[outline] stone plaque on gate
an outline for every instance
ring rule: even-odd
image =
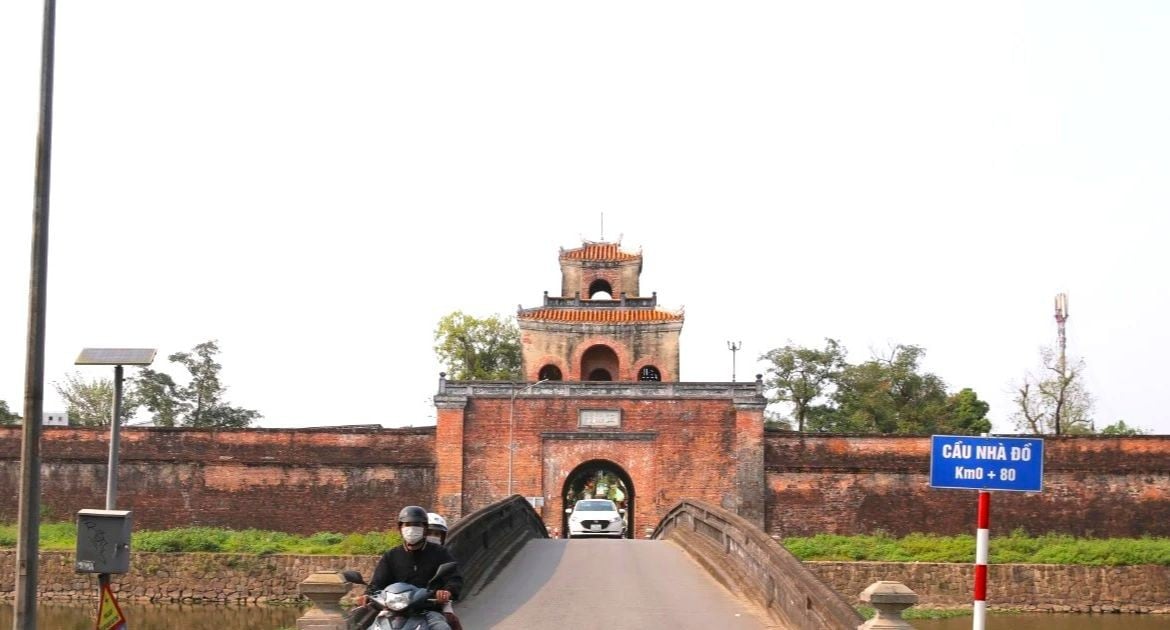
[[[584,428],[619,428],[621,425],[621,409],[581,409],[579,412],[579,427]]]

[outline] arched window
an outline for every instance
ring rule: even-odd
[[[646,365],[639,370],[638,379],[640,381],[655,381],[653,382],[661,381],[661,374],[658,368],[652,365]]]
[[[602,368],[596,368],[590,372],[587,380],[592,381],[612,381],[612,377],[608,371]]]
[[[599,344],[591,347],[582,354],[580,368],[578,372],[584,380],[593,381],[611,381],[619,378],[621,373],[619,360],[615,351],[610,347],[603,344]]]
[[[588,291],[589,299],[613,299],[613,294],[612,287],[606,280],[598,279],[591,283]],[[600,293],[606,294],[600,298],[596,297]]]
[[[542,367],[539,372],[538,376],[538,380],[561,381],[563,378],[561,370],[555,365],[548,364]]]

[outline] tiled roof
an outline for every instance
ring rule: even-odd
[[[625,261],[636,260],[640,258],[640,254],[635,254],[622,251],[619,243],[586,242],[581,248],[561,251],[561,259],[585,260],[590,261]]]
[[[520,312],[518,319],[566,322],[574,322],[614,324],[649,322],[660,322],[681,321],[685,318],[682,313],[673,312],[655,309],[566,309],[556,309],[538,308]]]

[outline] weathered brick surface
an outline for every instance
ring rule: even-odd
[[[546,394],[518,396],[515,409],[516,450],[512,473],[517,494],[545,496],[544,518],[549,527],[561,527],[564,481],[577,466],[594,459],[612,462],[630,475],[635,494],[635,535],[652,526],[680,498],[695,498],[739,511],[747,517],[761,503],[766,531],[780,536],[883,531],[898,535],[920,530],[948,534],[972,532],[976,505],[974,492],[928,488],[929,437],[803,436],[781,432],[756,433],[761,415],[750,405],[724,398],[638,396],[635,385],[610,384],[613,395],[597,395],[603,384],[563,384]],[[135,512],[136,529],[198,524],[239,528],[256,527],[307,533],[334,528],[352,531],[384,529],[398,506],[410,503],[435,506],[456,518],[504,497],[507,483],[508,396],[477,396],[439,411],[439,427],[418,429],[243,430],[217,431],[131,428],[123,432],[118,506]],[[1062,532],[1098,536],[1170,535],[1170,436],[1126,438],[1046,438],[1045,489],[1039,494],[996,492],[992,502],[992,531]],[[78,509],[103,507],[109,432],[102,429],[46,428],[42,444],[42,504],[49,520],[72,520]],[[20,428],[0,427],[0,522],[16,520],[19,479]],[[583,408],[621,409],[623,426],[613,431],[578,428],[578,411]]]
[[[761,438],[737,440],[737,430],[757,430],[762,436],[762,410],[744,411],[738,417],[731,400],[703,399],[634,400],[552,396],[517,398],[512,415],[516,448],[513,464],[514,493],[545,498],[544,518],[547,526],[561,528],[566,480],[579,465],[595,459],[614,463],[629,475],[634,487],[634,533],[640,536],[645,527],[653,527],[664,513],[681,498],[696,498],[736,510],[739,501],[736,453],[750,454]],[[509,413],[509,398],[471,398],[466,404],[464,425],[462,513],[466,514],[503,498],[507,494]],[[612,430],[578,428],[579,409],[621,409],[622,427]],[[762,469],[762,449],[757,449],[756,471]],[[439,461],[441,471],[447,462]]]
[[[581,325],[570,328],[562,324],[523,321],[521,338],[523,367],[527,380],[536,381],[540,370],[545,365],[556,365],[561,369],[563,380],[585,380],[588,375],[582,372],[582,358],[588,350],[596,346],[604,346],[613,350],[617,357],[617,368],[610,371],[614,381],[636,381],[641,367],[651,365],[659,368],[662,382],[679,381],[679,337],[682,325],[676,322],[622,327]]]
[[[929,489],[929,437],[831,436],[800,436],[792,433],[770,432],[766,436],[767,480],[770,492],[766,527],[771,534],[797,536],[826,532],[849,534],[882,530],[897,535],[920,531],[948,534],[973,532],[977,504],[974,491]],[[1044,488],[1042,493],[996,492],[992,499],[992,530],[1007,531],[1021,528],[1034,533],[1054,531],[1079,535],[1110,536],[1170,535],[1170,436],[1126,438],[1072,437],[1045,438]]]
[[[398,506],[408,503],[430,504],[434,495],[434,429],[361,430],[244,430],[216,431],[130,428],[122,431],[117,506],[134,512],[135,529],[153,529],[191,525],[270,529],[304,533],[328,530],[366,531],[384,529]],[[47,520],[72,520],[79,509],[104,507],[108,449],[108,430],[77,428],[46,428],[42,442],[42,509]],[[0,523],[17,520],[20,430],[5,427],[0,430],[0,487],[14,490],[0,493]]]

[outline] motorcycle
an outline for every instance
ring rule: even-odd
[[[435,598],[435,585],[443,583],[444,578],[455,571],[457,563],[449,562],[440,565],[426,587],[421,588],[405,582],[394,583],[375,593],[367,594],[366,605],[352,609],[347,617],[347,627],[351,630],[428,630],[429,626],[426,616],[427,611],[439,611],[440,605]],[[347,582],[365,585],[365,580],[358,571],[347,570],[340,573]]]

